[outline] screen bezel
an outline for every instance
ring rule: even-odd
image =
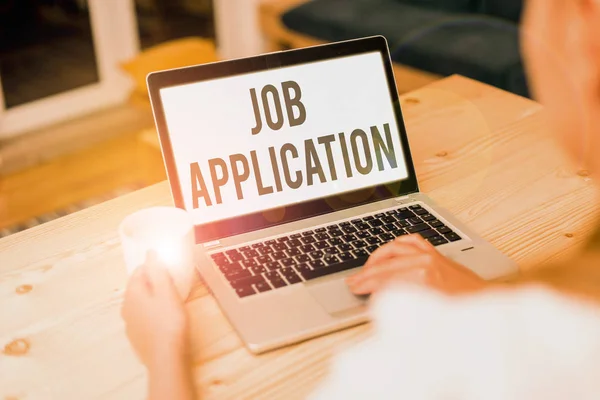
[[[179,208],[185,209],[184,201],[160,94],[161,89],[169,87],[291,66],[372,52],[377,52],[381,54],[398,127],[408,175],[405,179],[351,192],[284,206],[278,208],[195,226],[196,243],[202,243],[316,216],[378,201],[414,193],[419,191],[396,86],[387,41],[381,35],[367,38],[329,44],[306,48],[266,54],[258,56],[151,73],[147,78],[149,93],[160,141],[165,166],[175,206]]]

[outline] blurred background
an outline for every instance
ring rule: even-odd
[[[402,94],[452,74],[461,74],[522,96],[529,95],[520,55],[518,27],[523,0],[0,0],[0,238],[163,180],[165,175],[145,85],[145,77],[150,71],[190,65],[373,35],[384,35],[389,43],[398,89]]]

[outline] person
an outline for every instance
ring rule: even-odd
[[[486,282],[464,267],[438,253],[433,246],[417,236],[402,237],[376,251],[360,271],[348,279],[348,286],[357,294],[374,294],[372,309],[375,331],[373,337],[340,355],[334,360],[330,374],[312,396],[317,399],[345,398],[476,399],[597,399],[600,390],[600,308],[594,302],[600,298],[600,229],[581,252],[565,263],[545,267],[507,282]],[[586,169],[593,178],[600,168],[600,67],[600,0],[528,0],[524,11],[522,35],[523,50],[530,84],[534,96],[544,105],[549,123],[559,142],[578,168]],[[151,399],[192,399],[195,395],[191,378],[188,324],[184,308],[166,271],[151,260],[134,274],[125,293],[123,315],[131,343],[149,372],[149,394]]]

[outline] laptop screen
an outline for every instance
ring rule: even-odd
[[[353,55],[168,87],[159,90],[175,166],[179,179],[184,206],[192,215],[196,225],[205,224],[403,180],[408,175],[382,53],[376,51]]]

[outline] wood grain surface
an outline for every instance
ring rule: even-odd
[[[0,399],[142,399],[145,395],[146,373],[134,356],[125,335],[120,310],[126,275],[116,228],[126,214],[148,206],[172,204],[168,183],[164,182],[0,240]],[[554,143],[543,122],[542,108],[536,103],[461,77],[453,76],[401,97],[415,163],[422,190],[518,262],[525,269],[562,258],[573,252],[591,231],[597,216],[597,194],[586,173],[569,164]],[[256,398],[293,399],[303,398],[314,389],[325,375],[331,355],[369,336],[370,325],[346,330],[259,356],[253,356],[247,351],[206,290],[198,283],[188,304],[192,322],[196,382],[207,399],[233,399]]]

